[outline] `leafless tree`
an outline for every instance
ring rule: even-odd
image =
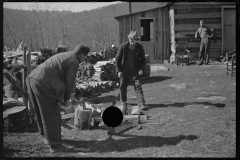
[[[4,26],[8,29],[14,42],[15,46],[15,48],[17,48],[17,44],[16,35],[12,30],[10,26],[7,18],[5,17],[7,16],[2,17],[4,18],[3,21]]]

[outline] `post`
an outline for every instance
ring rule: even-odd
[[[29,96],[26,98],[27,103],[26,108],[27,106],[30,115],[31,121],[32,124],[34,121],[34,112],[32,102]],[[25,78],[26,80],[27,75],[28,75],[30,74],[32,70],[31,63],[31,53],[29,50],[28,53],[26,55],[26,61],[27,69]],[[27,92],[27,88],[25,88],[26,90]],[[26,83],[25,84],[26,86]]]
[[[26,60],[27,70],[27,75],[29,75],[30,74],[32,70],[31,63],[31,53],[29,50],[26,56]]]
[[[176,55],[175,57],[176,49],[175,35],[174,22],[174,10],[173,6],[171,6],[169,11],[170,21],[170,29],[171,45],[171,51],[172,53],[170,57],[170,62],[172,65],[175,61],[176,63]]]
[[[25,80],[26,78],[27,72],[24,68],[23,70],[22,79],[22,87],[24,91],[27,91],[26,86]],[[23,60],[23,64],[26,65],[26,56],[27,46],[24,45]],[[27,108],[28,108],[27,101],[27,96],[23,95],[23,101]]]
[[[132,16],[130,16],[130,30],[132,30]],[[129,2],[129,12],[131,15],[132,10],[131,12],[131,2]]]

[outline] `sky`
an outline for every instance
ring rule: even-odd
[[[89,11],[88,10],[94,9],[105,6],[118,3],[122,2],[120,1],[115,1],[113,2],[47,2],[49,3],[43,2],[37,3],[38,4],[41,6],[39,7],[45,8],[45,6],[50,5],[49,10],[69,11],[76,12],[80,12],[85,10]],[[35,3],[37,2],[4,2],[3,7],[3,8],[20,9],[28,10],[31,9],[31,4],[37,4]]]

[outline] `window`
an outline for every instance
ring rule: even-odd
[[[153,23],[153,19],[141,19],[141,41],[153,41],[154,39],[154,31],[153,27],[154,29]]]

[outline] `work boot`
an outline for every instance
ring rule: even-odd
[[[62,144],[58,144],[60,145],[50,145],[50,153],[64,152],[68,152],[72,150],[72,149],[64,147]]]
[[[148,107],[143,104],[139,104],[139,109],[140,111],[145,110],[149,110],[147,109]]]
[[[127,115],[127,103],[125,102],[123,102],[121,103],[122,107],[122,111],[123,115]]]

